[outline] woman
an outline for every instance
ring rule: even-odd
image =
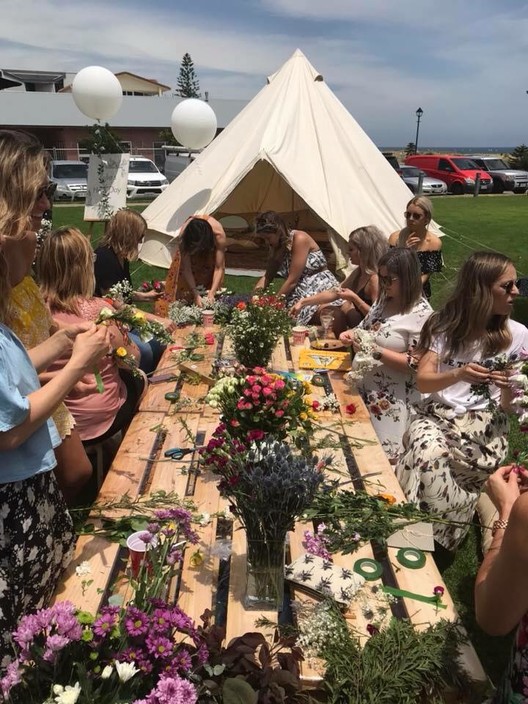
[[[381,444],[391,463],[395,464],[402,450],[402,439],[413,407],[421,398],[416,388],[413,350],[418,341],[422,327],[433,310],[423,297],[419,262],[415,252],[407,248],[393,248],[384,254],[378,261],[378,274],[381,294],[357,329],[341,333],[340,339],[348,344],[352,344],[356,353],[352,367],[352,374],[357,380],[357,388],[369,411],[373,425]]]
[[[293,306],[302,299],[322,292],[339,289],[339,282],[329,270],[325,257],[314,239],[302,230],[288,230],[284,221],[278,214],[272,211],[268,211],[257,216],[255,223],[255,234],[265,236],[270,250],[270,254],[265,275],[258,282],[255,288],[267,288],[276,276],[286,279],[276,294],[286,296],[287,306]],[[304,325],[318,322],[318,304],[310,304],[300,309],[297,315],[297,323]],[[333,308],[341,306],[344,301],[338,298],[328,304]]]
[[[93,271],[93,251],[85,236],[75,228],[62,227],[50,233],[42,243],[37,259],[37,275],[43,295],[55,319],[65,325],[97,320],[102,309],[109,306],[104,299],[93,297],[94,280]],[[76,421],[76,426],[83,442],[92,444],[105,440],[128,426],[135,412],[144,388],[143,379],[123,370],[121,374],[114,356],[108,356],[98,366],[104,387],[102,392],[98,391],[93,370],[70,392],[65,402]],[[113,350],[122,347],[136,359],[140,358],[138,348],[128,339],[127,335],[114,324],[109,326],[110,337]],[[51,371],[59,370],[66,360],[62,357],[51,366]]]
[[[103,237],[95,252],[96,257],[94,266],[96,286],[95,291],[96,297],[103,297],[115,285],[123,281],[132,286],[129,262],[138,258],[139,247],[147,230],[146,221],[140,213],[130,209],[123,209],[116,212],[109,220]],[[131,330],[130,337],[140,350],[140,367],[146,374],[150,374],[156,369],[165,347],[154,339],[148,342],[141,341],[141,337]],[[130,297],[132,301],[149,303],[158,300],[161,294],[153,290],[148,292],[140,291],[133,291]],[[163,319],[158,320],[171,332],[176,328],[170,320]],[[157,318],[149,314],[145,314],[150,318]]]
[[[180,231],[179,246],[176,251],[167,276],[164,295],[156,305],[156,312],[160,315],[168,315],[169,304],[177,300],[184,300],[199,306],[207,306],[213,302],[217,291],[222,287],[225,271],[225,255],[227,244],[225,232],[220,222],[210,216],[193,216],[187,220]],[[208,293],[202,298],[204,289]]]
[[[512,649],[512,654],[508,668],[492,700],[492,704],[519,704],[528,702],[528,544],[526,537],[528,530],[528,472],[520,466],[505,466],[498,469],[486,482],[486,491],[498,511],[499,518],[494,522],[491,546],[484,558],[477,575],[475,586],[475,605],[477,622],[484,631],[493,636],[507,635],[516,625],[517,630]]]
[[[333,331],[337,338],[345,329],[356,327],[367,314],[373,302],[378,298],[379,286],[377,270],[379,258],[387,251],[388,246],[386,238],[375,225],[357,228],[349,235],[349,258],[355,268],[338,289],[326,291],[302,298],[293,305],[291,309],[292,316],[297,317],[304,306],[315,304],[322,307],[339,299],[344,301],[340,308],[334,308]]]
[[[466,535],[482,488],[487,478],[505,459],[507,448],[508,420],[506,414],[511,398],[508,381],[508,366],[518,359],[523,349],[528,349],[528,332],[524,326],[509,319],[517,293],[515,268],[511,260],[498,252],[484,251],[472,253],[459,270],[455,289],[444,305],[432,315],[422,331],[418,351],[421,356],[417,376],[418,389],[429,396],[421,405],[408,431],[406,450],[398,463],[397,475],[408,500],[421,505],[424,509],[464,524],[459,526],[434,523],[434,537],[440,547],[438,551],[441,560],[450,558],[442,549],[453,552]]]
[[[429,299],[431,295],[430,274],[443,270],[443,261],[441,252],[442,244],[440,238],[427,229],[432,219],[432,203],[426,196],[415,196],[408,203],[405,213],[406,225],[402,230],[392,233],[389,239],[389,246],[408,247],[414,249],[417,253],[420,262],[424,295]]]
[[[46,194],[49,188],[46,156],[39,142],[29,134],[0,129],[0,468],[0,667],[5,667],[13,650],[10,635],[22,615],[43,606],[53,594],[63,569],[69,561],[74,541],[72,522],[52,471],[56,464],[54,449],[61,442],[50,415],[79,379],[109,351],[108,330],[87,324],[60,330],[28,353],[7,325],[11,286],[22,279],[26,269],[23,260],[34,248],[36,234],[30,230],[32,213],[36,215],[49,204]],[[61,371],[42,388],[36,372],[46,369],[52,360],[69,350],[69,358]]]

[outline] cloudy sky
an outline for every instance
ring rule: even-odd
[[[191,53],[202,89],[212,97],[251,99],[296,48],[300,48],[364,129],[379,146],[402,146],[415,139],[417,107],[424,111],[420,129],[420,146],[514,146],[528,141],[528,4],[525,0],[197,0],[90,0],[80,4],[61,0],[0,0],[0,67],[14,69],[30,68],[74,72],[89,64],[100,64],[114,71],[127,70],[175,86],[182,54]]]

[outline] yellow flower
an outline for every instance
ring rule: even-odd
[[[300,420],[305,421],[303,420],[307,420],[308,416],[307,413],[303,412],[302,411],[299,415]]]
[[[136,310],[133,316],[133,321],[136,322],[142,322],[146,320],[145,314],[141,311],[140,310]]]
[[[204,556],[200,549],[197,549],[191,556],[189,562],[190,567],[196,567],[200,566],[203,562],[204,560]]]
[[[127,350],[123,347],[118,347],[115,351],[115,355],[120,358],[125,358],[127,355]]]

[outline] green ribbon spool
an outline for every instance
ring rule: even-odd
[[[381,564],[376,560],[369,558],[363,558],[356,561],[353,568],[354,571],[363,577],[368,581],[373,581],[381,577],[383,569]]]
[[[401,548],[396,555],[398,562],[403,566],[410,569],[420,569],[425,565],[426,559],[425,553],[421,550],[414,548]]]

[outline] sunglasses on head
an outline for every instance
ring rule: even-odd
[[[53,182],[49,182],[44,186],[39,189],[36,196],[36,201],[39,201],[44,195],[50,201],[52,200],[57,188],[57,183]]]
[[[405,219],[409,219],[415,221],[416,221],[420,220],[423,216],[423,214],[414,212],[405,211],[404,214]]]
[[[260,234],[261,233],[273,233],[277,232],[277,228],[275,226],[269,225],[257,225],[255,229],[256,233]]]

